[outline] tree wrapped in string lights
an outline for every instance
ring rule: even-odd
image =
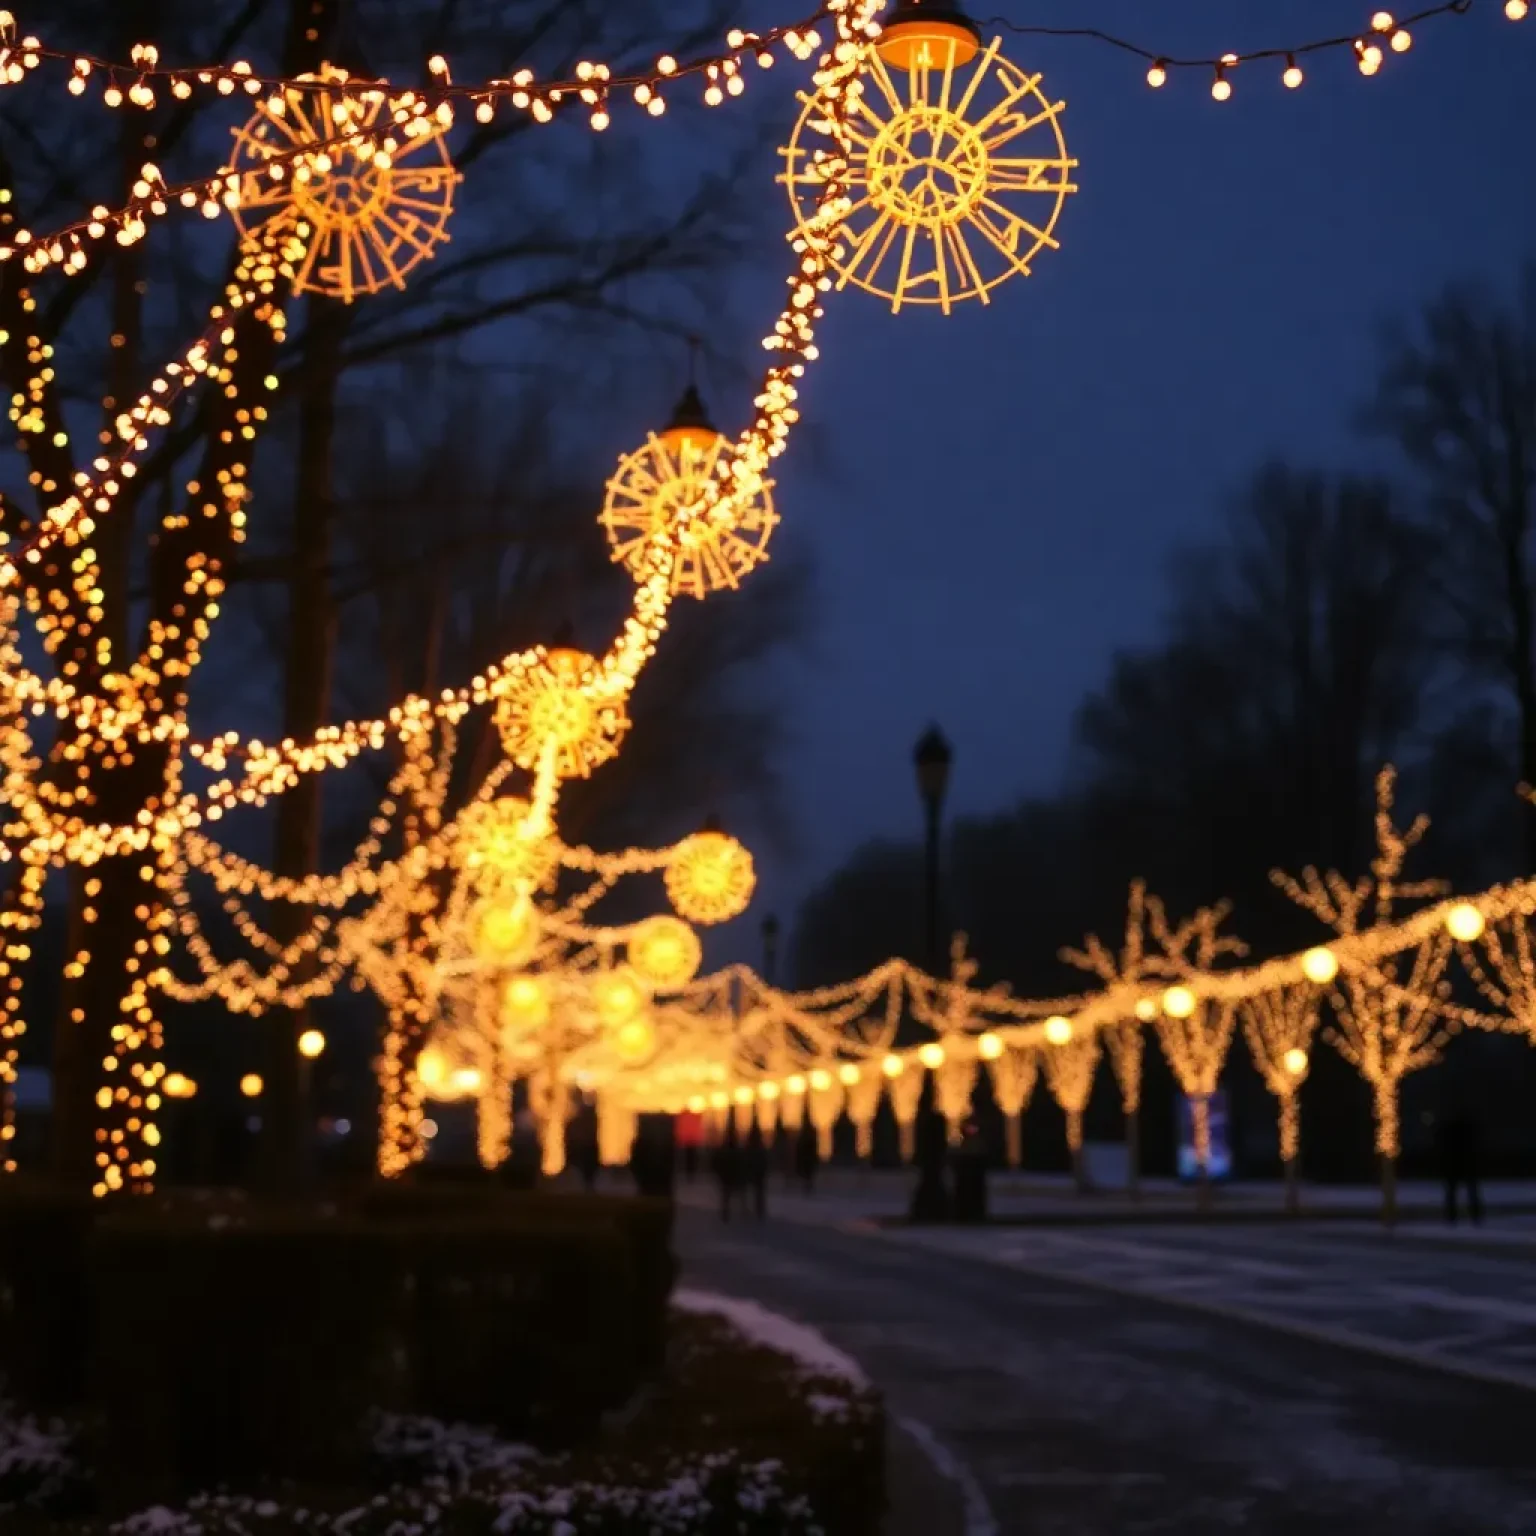
[[[1148,957],[1145,945],[1148,899],[1144,882],[1137,880],[1130,887],[1122,946],[1117,956],[1094,934],[1087,936],[1081,949],[1067,948],[1061,951],[1062,960],[1098,977],[1109,991],[1126,994],[1129,1018],[1105,1027],[1101,1035],[1120,1091],[1122,1110],[1125,1116],[1129,1189],[1134,1193],[1139,1189],[1140,1144],[1139,1119],[1145,1045],[1143,1025],[1155,1016],[1155,1006],[1148,998],[1135,996],[1148,977],[1161,974],[1156,957]]]
[[[1318,1026],[1321,999],[1316,986],[1311,982],[1259,994],[1238,1004],[1251,1059],[1277,1103],[1279,1149],[1285,1180],[1287,1210],[1294,1215],[1300,1208],[1299,1172],[1300,1138],[1299,1093],[1309,1070],[1311,1042]]]
[[[1384,1218],[1390,1223],[1396,1211],[1396,1163],[1401,1149],[1399,1106],[1402,1079],[1436,1060],[1453,1024],[1440,1011],[1449,990],[1444,977],[1453,939],[1444,922],[1431,926],[1410,950],[1406,969],[1397,952],[1356,964],[1348,947],[1329,946],[1339,961],[1339,977],[1330,994],[1334,1023],[1324,1035],[1360,1073],[1372,1090],[1376,1150],[1380,1159]],[[1404,882],[1403,865],[1428,828],[1428,818],[1422,815],[1400,830],[1393,821],[1396,773],[1389,765],[1376,776],[1376,851],[1369,873],[1351,882],[1335,871],[1304,870],[1299,880],[1277,871],[1274,877],[1281,890],[1345,940],[1369,939],[1372,930],[1391,926],[1400,903],[1442,895],[1442,881]],[[1446,914],[1453,926],[1459,909],[1453,905]]]
[[[1210,1106],[1234,1031],[1236,1008],[1230,1000],[1204,1000],[1180,981],[1164,990],[1155,1026],[1164,1056],[1189,1101],[1194,1159],[1201,1201],[1209,1200],[1211,1147]],[[1170,927],[1163,906],[1153,898],[1147,906],[1153,937],[1161,949],[1160,966],[1166,974],[1186,979],[1210,974],[1222,956],[1243,956],[1248,949],[1241,940],[1217,932],[1229,911],[1228,903],[1199,911],[1176,927]]]

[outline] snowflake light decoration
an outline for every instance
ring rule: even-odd
[[[598,665],[593,657],[571,649],[554,649],[510,679],[498,706],[496,720],[507,756],[520,767],[531,770],[537,766],[540,754],[550,744],[555,753],[555,770],[560,778],[588,777],[593,768],[615,756],[630,722],[621,696],[600,694],[596,685]]]
[[[407,275],[449,238],[446,231],[457,176],[445,145],[445,125],[430,113],[405,119],[397,136],[380,141],[372,135],[388,101],[381,91],[364,98],[329,89],[306,90],[291,87],[261,104],[252,118],[235,131],[233,215],[245,235],[276,218],[315,231],[295,280],[295,291],[323,294],[350,303],[356,296],[404,286]],[[328,65],[318,74],[299,78],[343,84],[348,73]],[[314,152],[285,165],[272,162],[312,146]]]
[[[623,563],[638,582],[650,576],[659,554],[671,556],[670,592],[702,599],[710,592],[739,586],[742,579],[767,558],[767,543],[778,518],[771,499],[772,482],[767,479],[747,502],[720,497],[732,448],[728,439],[709,424],[695,388],[688,389],[668,430],[649,436],[643,447],[623,457],[608,483],[601,519],[616,562]]]
[[[691,922],[707,925],[728,921],[744,911],[755,887],[755,873],[750,852],[734,838],[718,830],[707,829],[685,838],[675,849],[664,878],[665,889],[677,913]]]
[[[1000,38],[980,50],[970,24],[961,18],[943,25],[893,22],[867,60],[864,91],[845,128],[854,203],[836,261],[838,288],[853,285],[891,301],[893,313],[908,304],[937,305],[947,314],[954,303],[973,297],[989,303],[990,291],[1013,274],[1027,275],[1039,250],[1059,248],[1054,232],[1067,195],[1077,190],[1060,120],[1065,104],[1043,95],[1040,75],[1026,73],[1000,54]],[[779,178],[787,187],[798,227],[812,218],[820,185],[819,160],[840,148],[820,100],[802,93],[803,109],[784,155],[786,166]]]

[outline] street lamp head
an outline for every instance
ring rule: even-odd
[[[913,758],[920,795],[927,806],[935,809],[942,801],[946,790],[953,754],[950,744],[936,725],[930,726],[914,747]]]

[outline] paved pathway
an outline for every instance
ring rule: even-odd
[[[1527,1536],[1536,1530],[1536,1392],[1439,1372],[1103,1286],[1140,1276],[1173,1295],[1207,1265],[1273,1306],[1275,1294],[1310,1283],[1346,1308],[1363,1286],[1396,1286],[1402,1315],[1443,1317],[1446,1297],[1476,1297],[1474,1331],[1490,1324],[1524,1329],[1527,1315],[1496,1317],[1509,1307],[1536,1311],[1523,1261],[1413,1251],[1380,1264],[1381,1245],[1362,1233],[1330,1260],[1328,1233],[1307,1237],[1301,1253],[1274,1247],[1298,1236],[1251,1229],[1125,1235],[1104,1233],[1109,1246],[1081,1245],[1086,1234],[1009,1230],[904,1234],[774,1218],[760,1228],[683,1209],[678,1235],[688,1282],[746,1295],[812,1323],[864,1364],[899,1414],[919,1420],[973,1470],[1006,1536],[1127,1536],[1148,1531],[1200,1536],[1239,1530],[1257,1536]],[[1041,1248],[1013,1246],[1053,1238],[1049,1275]],[[967,1245],[1002,1242],[984,1261]]]

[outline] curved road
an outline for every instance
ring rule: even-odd
[[[1189,1310],[855,1230],[782,1221],[723,1224],[703,1211],[680,1208],[677,1237],[686,1283],[751,1297],[817,1327],[865,1366],[897,1415],[920,1420],[973,1471],[1005,1536],[1108,1536],[1155,1531],[1190,1536],[1240,1531],[1256,1536],[1528,1536],[1536,1531],[1536,1392],[1465,1379]]]

